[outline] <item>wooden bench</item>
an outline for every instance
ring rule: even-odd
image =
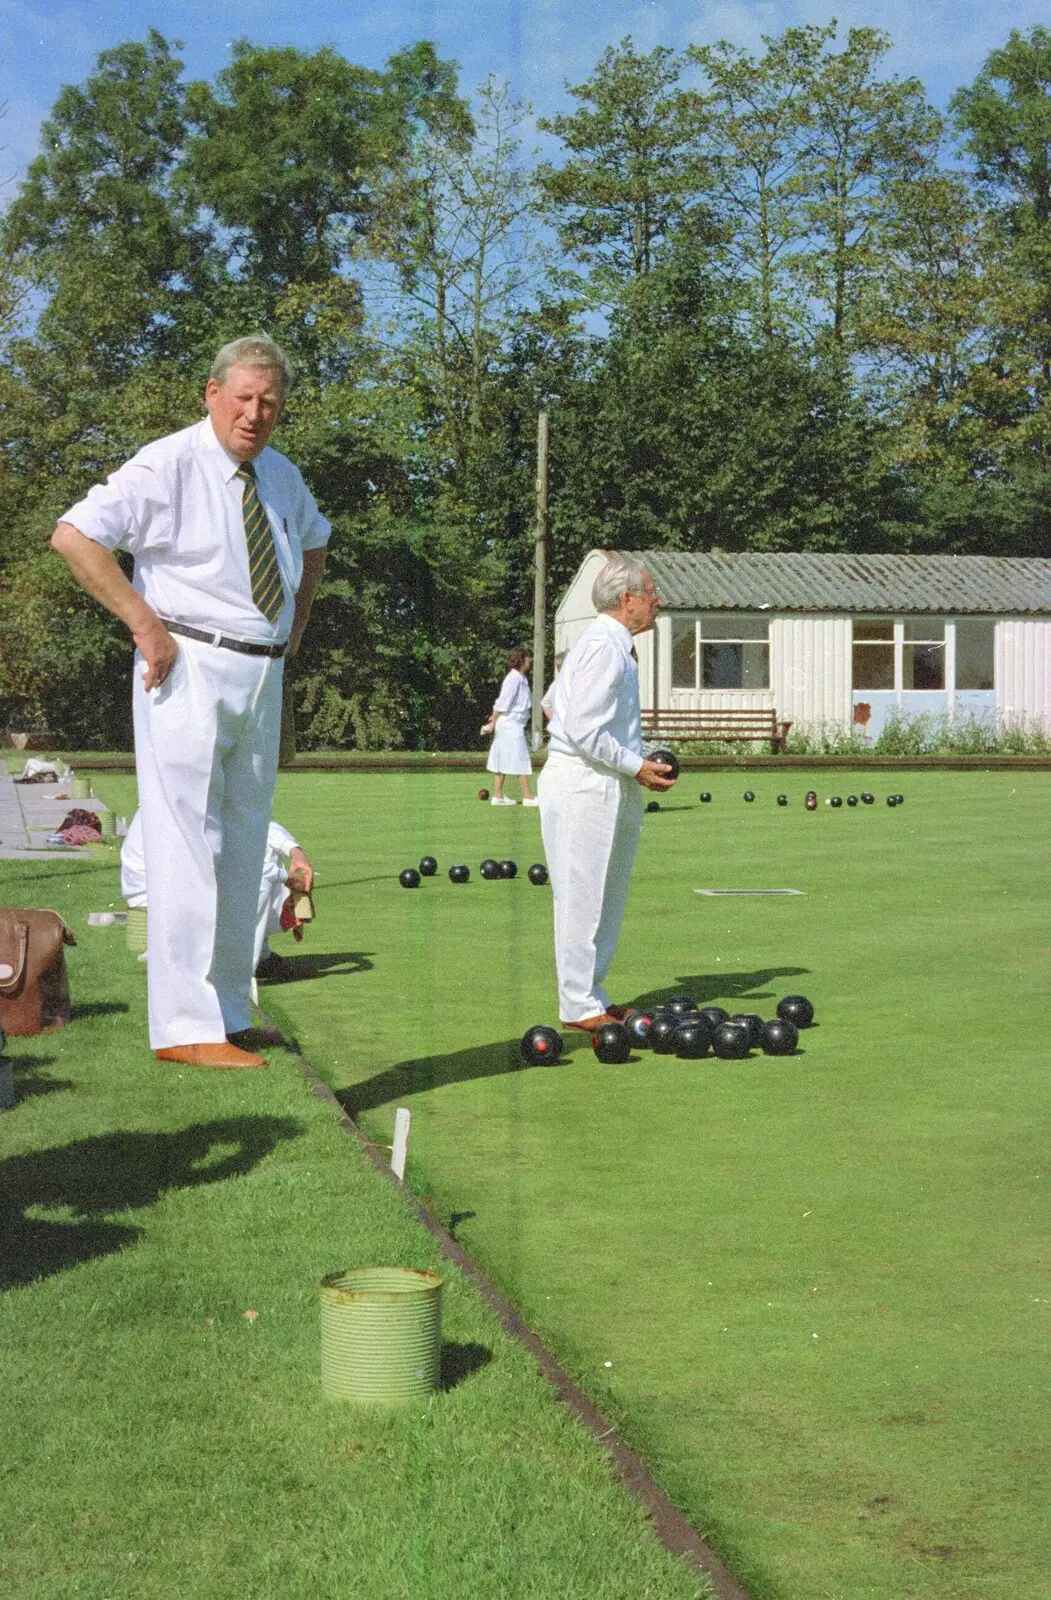
[[[784,754],[791,721],[779,721],[775,709],[729,707],[720,709],[689,710],[673,709],[643,710],[641,714],[643,739],[659,738],[672,741],[769,742],[772,754]]]

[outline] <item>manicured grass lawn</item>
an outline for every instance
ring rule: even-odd
[[[277,815],[300,836],[319,869],[318,922],[294,957],[303,981],[264,988],[263,998],[375,1138],[389,1141],[397,1104],[414,1111],[410,1178],[654,1466],[661,1481],[759,1600],[1051,1595],[1048,1226],[1048,1048],[1051,789],[1044,773],[806,775],[694,776],[646,827],[613,984],[619,999],[678,990],[769,1015],[779,994],[802,990],[816,1002],[819,1021],[796,1058],[686,1064],[645,1055],[625,1068],[600,1067],[575,1039],[563,1068],[517,1070],[515,1041],[531,1022],[556,1022],[548,889],[477,878],[481,857],[513,855],[522,868],[541,856],[537,813],[478,805],[470,775],[291,775],[280,780]],[[878,789],[878,806],[804,814],[801,797],[811,782],[822,792]],[[800,887],[801,898],[702,899],[692,892],[700,887]],[[439,857],[441,874],[413,893],[399,889],[396,874],[426,851]],[[454,859],[472,865],[471,883],[456,888],[444,874]],[[907,794],[899,811],[882,803],[889,788]]]
[[[19,1102],[0,1118],[0,1594],[35,1600],[271,1597],[275,1600],[485,1600],[506,1596],[585,1600],[690,1600],[708,1587],[658,1547],[637,1504],[615,1483],[606,1458],[483,1307],[473,1286],[443,1262],[402,1198],[374,1172],[284,1051],[272,1052],[269,1072],[216,1075],[158,1065],[145,1047],[144,970],[125,950],[120,928],[88,929],[86,915],[118,900],[115,855],[102,851],[90,859],[0,865],[0,903],[56,906],[71,922],[80,944],[68,954],[76,1013],[73,1027],[41,1038],[9,1041]],[[424,1408],[386,1416],[326,1402],[319,1391],[318,1279],[343,1266],[376,1262],[438,1268],[445,1281],[443,1390]],[[335,861],[340,832],[331,828],[329,933],[338,929]],[[129,780],[98,783],[119,812],[132,810]],[[337,967],[302,992],[354,992]]]

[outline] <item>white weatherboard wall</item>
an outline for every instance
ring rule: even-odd
[[[1039,722],[1051,732],[1051,622],[1040,619],[1005,618],[997,626],[996,651],[997,711],[1002,722]]]
[[[809,616],[787,615],[773,618],[771,626],[771,680],[778,717],[798,725],[836,724],[849,727],[852,720],[852,632],[850,616]]]

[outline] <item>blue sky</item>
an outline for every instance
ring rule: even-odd
[[[1012,27],[1024,32],[1049,19],[1048,0],[1017,0],[1009,8],[983,0],[732,0],[479,0],[256,0],[255,6],[224,0],[0,0],[0,98],[8,108],[0,127],[0,179],[18,178],[38,148],[39,127],[63,84],[82,81],[99,51],[131,38],[141,39],[151,25],[184,44],[183,57],[191,77],[211,77],[226,63],[231,42],[242,36],[262,44],[292,44],[307,50],[329,43],[358,64],[380,67],[393,51],[419,37],[434,40],[441,54],[461,62],[463,86],[471,87],[490,72],[506,78],[518,94],[547,115],[567,107],[564,81],[581,82],[605,47],[630,34],[640,49],[727,40],[758,50],[762,34],[777,34],[788,26],[838,19],[843,30],[852,25],[880,26],[896,41],[889,70],[921,78],[934,104],[943,107],[954,88],[972,79],[990,49],[1003,41]]]

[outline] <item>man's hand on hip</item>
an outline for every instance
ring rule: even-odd
[[[133,638],[136,646],[146,662],[147,670],[143,679],[144,687],[147,692],[163,684],[172,671],[179,652],[179,647],[174,637],[157,617],[153,616],[140,631],[133,631]]]
[[[645,788],[656,791],[664,791],[670,789],[676,780],[665,775],[672,773],[673,769],[667,764],[644,759],[636,776],[639,783]]]

